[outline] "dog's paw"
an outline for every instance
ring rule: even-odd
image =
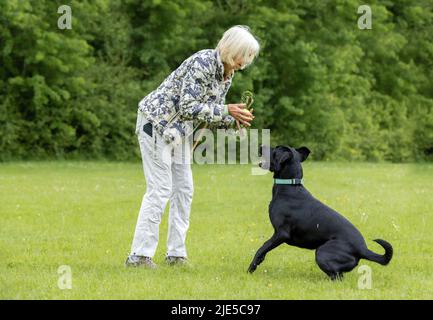
[[[258,265],[252,264],[251,264],[248,269],[248,273],[252,273],[256,270],[257,266]]]
[[[344,274],[342,273],[336,273],[329,275],[329,278],[333,281],[343,281],[344,279]]]

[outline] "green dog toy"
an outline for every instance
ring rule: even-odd
[[[246,109],[250,111],[251,113],[253,110],[254,109],[250,109],[254,101],[254,96],[252,92],[247,90],[243,92],[241,97],[241,101],[246,104]]]

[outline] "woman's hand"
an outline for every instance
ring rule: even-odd
[[[231,116],[235,119],[239,130],[240,130],[240,126],[239,123],[240,123],[247,127],[251,126],[250,122],[254,119],[254,117],[251,112],[250,112],[246,109],[246,104],[242,103],[241,104],[237,103],[239,104],[228,104],[228,111]]]

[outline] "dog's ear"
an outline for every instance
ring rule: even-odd
[[[301,157],[301,162],[305,161],[308,157],[310,153],[310,151],[307,147],[303,146],[304,147],[301,147],[295,150],[299,153]]]
[[[281,167],[282,167],[283,163],[291,159],[293,155],[291,151],[289,150],[284,150],[283,152],[279,153],[275,159],[274,166],[274,171],[276,172],[280,171]]]

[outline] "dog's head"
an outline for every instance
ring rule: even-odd
[[[267,146],[260,146],[259,153],[262,157],[262,161],[258,164],[262,168],[274,172],[274,178],[292,179],[296,178],[301,179],[303,175],[301,162],[305,161],[308,157],[311,151],[306,147],[294,148],[286,146],[277,146],[274,148]]]

